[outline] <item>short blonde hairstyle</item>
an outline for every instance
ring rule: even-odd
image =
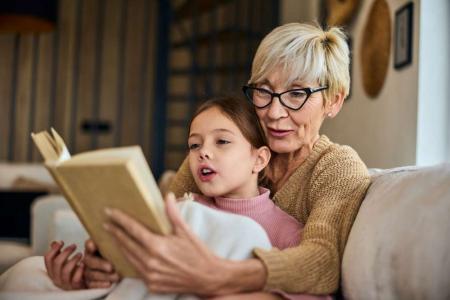
[[[290,23],[278,27],[273,30],[263,39],[258,48],[253,61],[251,76],[248,84],[256,84],[267,78],[269,73],[273,72],[275,68],[282,66],[283,70],[287,74],[287,86],[297,80],[308,82],[317,82],[321,86],[328,85],[328,89],[324,93],[325,99],[324,104],[335,95],[344,91],[344,97],[348,96],[350,83],[349,68],[349,48],[346,40],[346,36],[340,28],[332,27],[326,30],[322,29],[319,25],[314,24]]]

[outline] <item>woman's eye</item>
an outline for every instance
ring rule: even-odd
[[[294,97],[299,98],[306,96],[306,93],[303,91],[291,91],[289,94],[290,97]]]
[[[199,146],[199,144],[197,144],[193,143],[195,144],[191,144],[187,147],[189,147],[189,150],[193,150],[198,148]]]
[[[230,142],[226,140],[222,139],[219,139],[217,142],[217,144],[223,145],[224,144],[229,144]]]

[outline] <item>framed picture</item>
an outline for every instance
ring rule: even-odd
[[[350,99],[352,95],[353,77],[353,40],[351,36],[348,36],[347,43],[348,43],[349,51],[349,59],[350,61],[349,66],[350,84],[349,89],[349,93],[346,99],[344,100],[346,101]]]
[[[412,54],[413,32],[413,2],[410,2],[398,9],[395,14],[395,25],[394,48],[394,67],[398,69],[402,68],[408,65],[412,62]]]

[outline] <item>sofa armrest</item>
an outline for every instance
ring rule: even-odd
[[[70,209],[62,209],[54,212],[53,218],[53,223],[51,227],[50,235],[50,239],[53,240],[64,241],[64,245],[75,244],[77,247],[77,251],[84,252],[84,245],[85,241],[89,236],[85,229],[74,212]]]

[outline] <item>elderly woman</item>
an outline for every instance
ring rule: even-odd
[[[272,153],[272,157],[266,173],[275,203],[304,225],[302,241],[298,246],[281,251],[275,248],[269,251],[254,249],[254,258],[241,261],[231,261],[216,257],[197,239],[193,237],[186,225],[169,210],[175,229],[172,236],[160,237],[135,226],[134,222],[124,216],[113,217],[113,221],[125,229],[115,235],[123,245],[128,244],[143,256],[133,263],[137,266],[150,261],[143,277],[152,291],[186,293],[215,296],[254,292],[246,295],[260,297],[271,296],[258,291],[279,290],[290,293],[327,294],[335,292],[339,285],[341,259],[351,227],[370,182],[367,168],[353,148],[332,143],[326,136],[320,134],[320,128],[325,119],[334,117],[338,114],[349,91],[349,52],[343,31],[334,27],[325,31],[316,25],[292,23],[277,27],[263,39],[253,60],[251,78],[243,90],[246,96],[253,104]],[[179,169],[170,187],[178,197],[189,191],[198,191],[186,160]],[[98,261],[90,266],[101,269],[104,262]]]

